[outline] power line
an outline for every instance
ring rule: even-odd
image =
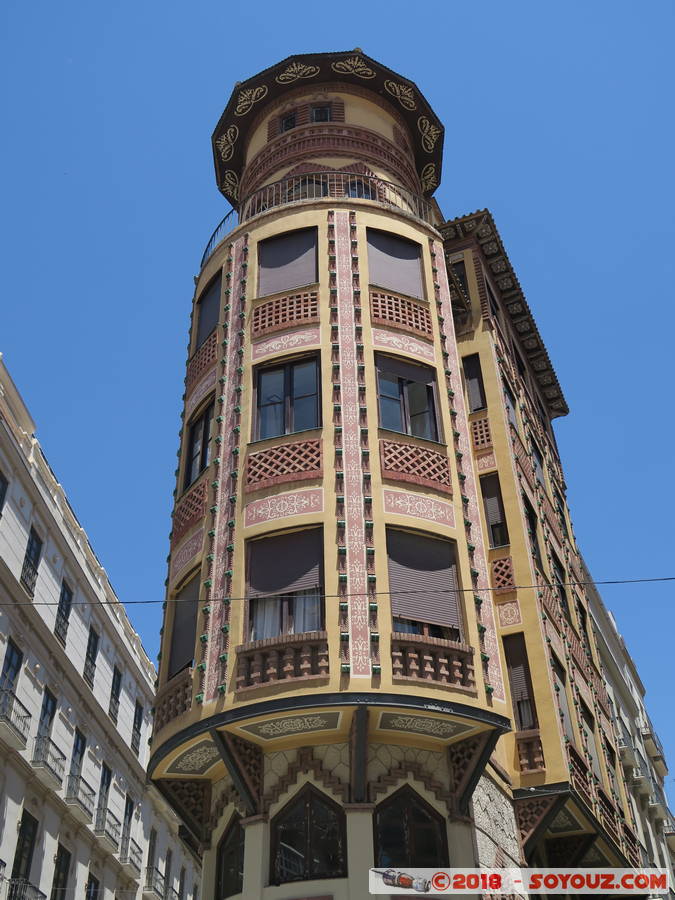
[[[397,595],[434,594],[448,594],[463,593],[478,594],[486,592],[505,592],[505,587],[487,587],[478,589],[471,588],[421,589],[402,591],[350,592],[335,594],[318,594],[323,599],[345,599],[353,597],[389,596],[392,592]],[[530,585],[509,585],[506,590],[542,590],[546,588],[584,586],[640,584],[671,582],[675,581],[675,576],[649,578],[558,582],[554,586],[547,583]],[[189,599],[183,600],[174,599],[167,601],[156,599],[147,600],[111,601],[106,600],[92,601],[71,601],[71,606],[112,606],[153,605],[165,603],[194,602]],[[0,607],[35,606],[59,606],[59,601],[13,601],[9,602],[0,602]],[[268,595],[257,594],[253,596],[235,597],[212,597],[207,602],[218,602],[227,600],[231,603],[260,598],[284,595],[277,593]]]

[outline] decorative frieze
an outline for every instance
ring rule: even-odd
[[[276,495],[248,503],[245,508],[245,525],[249,526],[282,518],[323,512],[323,489],[317,488]]]
[[[382,494],[385,513],[402,515],[444,525],[451,528],[455,526],[454,507],[449,503],[418,494],[412,494],[399,491],[384,489]]]
[[[169,578],[170,585],[173,585],[183,572],[201,551],[204,538],[204,529],[202,528],[190,537],[171,554],[171,560]]]
[[[252,346],[252,360],[256,362],[268,357],[291,351],[295,351],[320,344],[320,332],[318,328],[303,328],[299,330],[256,341]]]
[[[382,329],[372,328],[372,335],[373,344],[376,349],[382,349],[410,355],[416,359],[432,364],[436,361],[433,345],[406,334],[386,331]]]

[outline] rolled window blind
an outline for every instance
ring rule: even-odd
[[[425,384],[433,384],[435,380],[435,375],[433,369],[381,354],[376,354],[376,363],[378,372],[390,374],[405,380]]]
[[[469,407],[469,411],[472,412],[486,408],[486,403],[482,375],[478,353],[463,358],[463,366],[466,384]]]
[[[196,637],[196,629],[199,594],[199,576],[195,576],[180,590],[175,599],[175,605],[169,664],[169,678],[191,665],[194,657],[194,648]]]
[[[390,289],[396,292],[419,298],[423,298],[423,290],[420,253],[420,245],[386,232],[367,229],[369,278],[370,284]]]
[[[213,330],[218,323],[221,288],[221,278],[220,273],[210,284],[202,294],[198,302],[198,322],[197,329],[196,350],[200,347]]]
[[[249,546],[248,574],[249,596],[278,595],[321,587],[322,533],[320,529],[308,529],[300,531],[256,540],[251,542]]]
[[[503,522],[503,516],[499,480],[496,474],[481,477],[480,481],[484,504],[485,513],[488,526],[490,528],[495,525],[501,525]]]
[[[258,246],[259,266],[258,296],[262,296],[288,290],[315,283],[317,279],[317,228],[311,228],[289,232],[260,242]]]
[[[454,548],[450,542],[394,529],[387,529],[389,584],[393,615],[423,622],[451,626],[462,632],[462,618],[460,613],[456,562]]]
[[[519,731],[532,728],[536,725],[536,719],[529,667],[524,637],[522,633],[505,636],[503,639],[513,706]]]

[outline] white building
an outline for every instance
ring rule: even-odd
[[[645,704],[645,689],[612,614],[605,605],[597,589],[593,585],[588,588],[589,605],[595,628],[597,642],[613,712],[621,764],[616,770],[623,773],[626,792],[634,820],[634,830],[640,842],[643,865],[671,868],[675,872],[675,827],[669,811],[663,783],[668,770],[662,745],[648,715]],[[591,583],[591,577],[585,568],[584,579]]]
[[[186,832],[161,795],[145,780],[156,672],[36,440],[32,420],[0,357],[0,755],[0,871],[7,900],[72,900],[130,900],[142,893],[144,900],[196,900],[200,877],[199,861],[179,835]]]

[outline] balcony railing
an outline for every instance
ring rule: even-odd
[[[137,728],[133,728],[132,732],[130,745],[133,752],[138,755],[140,749],[141,735],[141,731]]]
[[[574,749],[569,743],[567,747],[570,772],[570,780],[573,787],[581,796],[590,808],[593,809],[594,803],[594,789],[588,767],[583,759]]]
[[[62,783],[65,769],[66,757],[48,735],[38,735],[35,740],[35,745],[32,763],[34,766],[47,769],[60,784]]]
[[[164,897],[165,885],[165,876],[155,867],[147,867],[145,871],[145,878],[144,889],[146,892],[151,891],[155,893],[160,898]]]
[[[165,900],[179,900],[179,895],[175,888],[171,887],[167,887],[165,893]]]
[[[94,831],[96,835],[107,838],[117,849],[120,843],[121,823],[119,819],[106,808],[99,807],[96,813]]]
[[[66,796],[66,801],[77,802],[90,817],[93,817],[95,801],[95,791],[80,775],[69,775],[67,783]]]
[[[122,834],[119,857],[121,865],[129,865],[140,875],[142,867],[142,849],[130,836],[129,832],[124,830]]]
[[[26,590],[30,594],[31,598],[34,594],[38,571],[38,568],[30,557],[25,557],[22,568],[21,577],[21,582]]]
[[[412,634],[393,633],[391,643],[393,677],[432,682],[443,684],[459,689],[475,690],[474,652],[472,648],[458,642]]]
[[[83,676],[86,682],[93,688],[96,668],[96,660],[90,657],[85,657],[85,661],[83,673]]]
[[[190,709],[192,700],[192,668],[185,668],[159,689],[155,701],[154,729],[155,733],[159,732],[167,723]]]
[[[61,612],[57,612],[55,623],[54,632],[55,635],[64,646],[66,644],[67,634],[69,622],[68,618]]]
[[[17,735],[25,745],[27,741],[30,727],[31,715],[28,711],[18,699],[13,692],[3,689],[0,693],[0,721],[9,726]]]
[[[237,647],[237,666],[236,689],[240,690],[293,679],[314,679],[328,676],[329,670],[328,647],[326,632],[310,632],[296,635],[281,635],[273,638],[265,639]]]
[[[433,209],[430,203],[408,189],[373,176],[341,172],[315,172],[286,178],[258,189],[242,201],[239,212],[239,224],[263,212],[287,204],[307,200],[325,199],[329,200],[348,199],[368,200],[404,212],[433,225]],[[202,268],[224,237],[235,227],[234,210],[230,210],[211,235],[200,262]]]
[[[34,885],[25,879],[17,878],[13,878],[8,880],[7,900],[46,900],[46,895],[42,892]]]

